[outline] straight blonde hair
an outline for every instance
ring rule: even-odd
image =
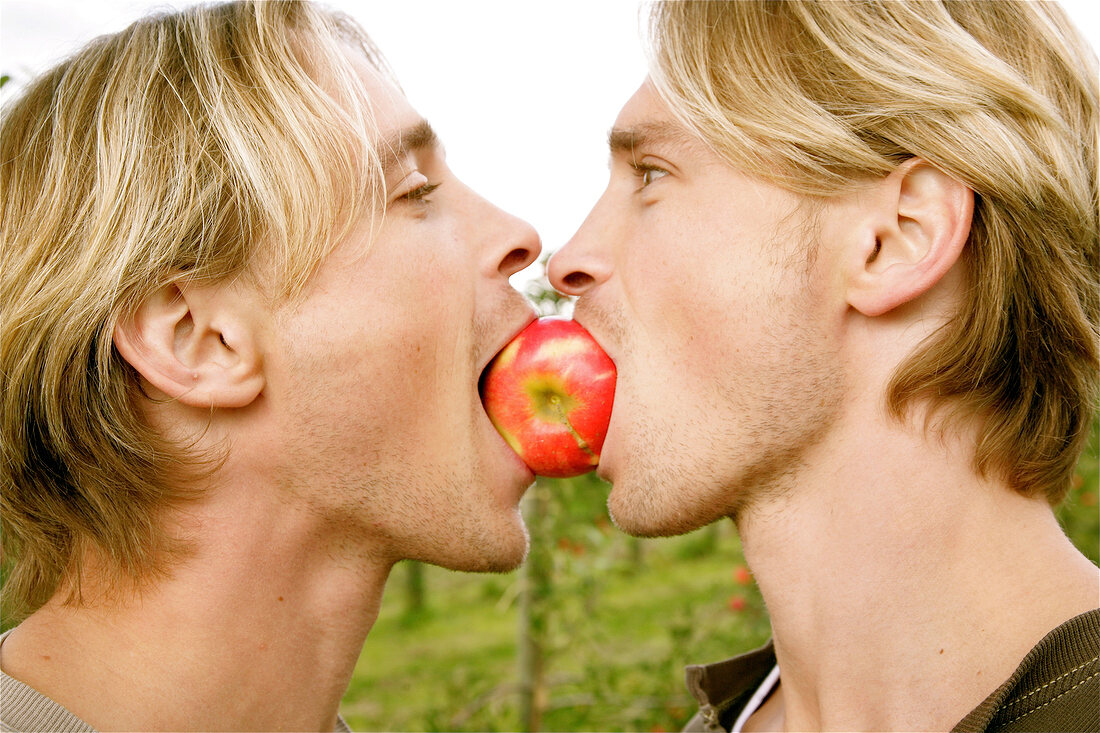
[[[184,549],[168,539],[159,516],[169,502],[181,500],[218,459],[169,443],[142,419],[140,379],[113,347],[112,332],[117,320],[163,286],[185,279],[215,281],[252,275],[259,259],[276,275],[266,284],[273,299],[292,298],[350,225],[364,216],[380,216],[384,190],[371,106],[351,59],[358,54],[387,78],[390,72],[365,32],[346,17],[295,0],[244,0],[152,16],[93,42],[30,84],[0,116],[0,263],[3,476],[0,486],[5,610],[15,620],[41,606],[63,586],[77,599],[87,559],[119,581],[145,579],[163,569],[167,558]]]
[[[981,429],[973,461],[979,473],[999,475],[1020,492],[1058,502],[1063,498],[1095,413],[1098,376],[1098,333],[1097,58],[1054,2],[1015,0],[739,0],[730,2],[683,0],[654,4],[650,17],[650,67],[656,88],[678,117],[733,166],[808,197],[828,197],[887,173],[907,158],[920,156],[975,191],[974,221],[963,256],[970,281],[958,314],[898,367],[887,392],[888,407],[901,420],[919,399],[950,419],[976,418]]]

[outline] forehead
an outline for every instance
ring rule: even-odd
[[[644,145],[657,145],[705,153],[707,147],[698,135],[680,122],[657,93],[648,78],[622,108],[609,135],[609,143],[612,153],[627,152]]]
[[[408,101],[403,92],[368,63],[366,59],[353,55],[352,62],[370,102],[379,136],[384,139],[396,131],[414,126],[421,121],[421,117]]]
[[[651,80],[647,77],[633,95],[629,98],[620,111],[615,123],[615,127],[624,129],[645,122],[673,122],[674,118],[670,110],[656,92]]]

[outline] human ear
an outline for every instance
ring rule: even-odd
[[[958,260],[969,235],[974,203],[973,190],[920,158],[911,158],[874,186],[875,190],[865,200],[870,209],[864,221],[867,225],[856,234],[858,241],[851,251],[848,262],[847,295],[849,305],[868,317],[881,315],[917,298],[935,286]]]
[[[191,407],[206,408],[219,407],[234,408],[247,406],[257,398],[264,388],[263,362],[251,323],[247,301],[232,289],[190,284],[171,284],[158,289],[115,325],[113,334],[115,347],[123,358],[152,386],[170,399]]]

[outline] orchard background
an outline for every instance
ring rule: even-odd
[[[369,635],[341,710],[354,731],[678,731],[694,711],[683,681],[684,664],[715,661],[758,646],[770,636],[767,616],[757,589],[745,564],[732,522],[725,521],[677,538],[645,540],[627,537],[609,524],[605,504],[608,487],[591,474],[571,480],[539,480],[524,499],[533,540],[528,564],[514,574],[489,576],[462,574],[405,562],[397,567],[387,587],[380,618]],[[1100,562],[1100,517],[1097,506],[1098,465],[1097,429],[1094,425],[1089,446],[1079,465],[1070,495],[1057,513],[1071,539],[1095,563]],[[407,584],[410,568],[418,567],[425,588],[410,597]]]
[[[696,709],[683,683],[684,665],[716,661],[759,646],[770,636],[768,616],[744,558],[733,523],[727,520],[680,537],[646,540],[628,537],[613,527],[605,509],[609,486],[591,474],[572,479],[539,479],[523,499],[532,548],[525,566],[513,574],[488,576],[457,573],[409,562],[399,565],[388,583],[379,618],[368,638],[340,710],[354,731],[678,731]],[[1095,421],[1087,448],[1074,474],[1070,494],[1056,513],[1070,538],[1095,564],[1100,564],[1100,509],[1097,505],[1100,428]],[[570,309],[544,282],[532,281],[526,292],[545,315]]]
[[[407,561],[398,566],[388,583],[380,615],[367,640],[340,710],[354,731],[658,731],[679,730],[695,709],[682,681],[685,664],[715,661],[758,646],[769,637],[769,621],[731,522],[725,521],[678,538],[643,540],[624,535],[612,527],[604,505],[609,488],[592,474],[568,480],[539,479],[523,500],[531,536],[531,552],[522,570],[506,575],[466,575]],[[1100,429],[1094,421],[1089,443],[1074,475],[1070,495],[1056,513],[1070,538],[1095,564],[1100,564],[1100,511],[1097,507]],[[531,282],[527,293],[547,315],[565,306],[543,283]],[[3,73],[0,88],[11,78]]]

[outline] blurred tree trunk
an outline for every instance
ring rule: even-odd
[[[541,730],[542,719],[549,697],[545,676],[546,658],[549,645],[549,624],[552,587],[552,528],[548,508],[551,486],[548,480],[540,478],[524,499],[524,513],[530,536],[530,551],[521,571],[519,630],[519,654],[520,730],[532,733]]]
[[[636,572],[641,570],[644,562],[644,549],[645,551],[644,541],[640,538],[631,536],[628,540],[628,546],[629,550],[628,559],[628,568],[631,573]]]
[[[425,606],[425,586],[423,565],[419,562],[411,560],[404,561],[405,569],[405,614],[414,614],[423,610]]]
[[[710,523],[703,531],[705,538],[705,549],[709,552],[715,552],[720,544],[722,528],[724,523],[720,520]]]

